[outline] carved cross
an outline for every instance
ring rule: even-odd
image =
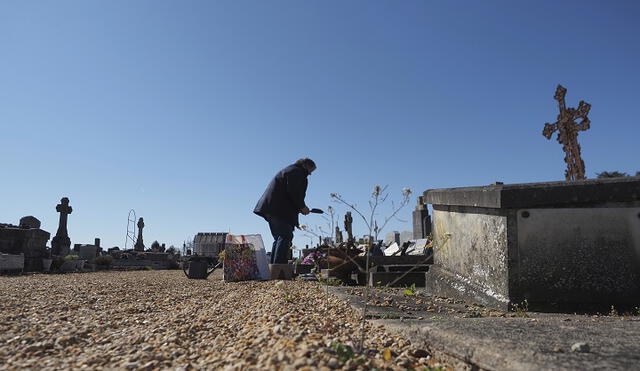
[[[138,230],[138,237],[134,246],[134,250],[139,251],[144,251],[145,245],[144,247],[143,236],[143,229],[145,225],[142,217],[140,217],[138,223],[137,222]]]
[[[72,213],[72,208],[69,204],[69,198],[65,197],[61,199],[61,203],[56,206],[56,211],[60,213],[59,220],[59,225],[58,230],[56,235],[61,237],[68,236],[67,227],[68,215]]]
[[[567,89],[558,84],[554,98],[558,101],[560,111],[556,122],[552,124],[546,122],[542,133],[547,139],[551,139],[554,132],[558,131],[557,141],[563,145],[563,149],[566,155],[564,160],[567,165],[567,169],[565,173],[566,180],[569,181],[585,179],[585,166],[581,156],[581,149],[577,139],[579,131],[584,131],[590,129],[590,122],[588,115],[591,105],[581,100],[577,109],[573,108],[566,108],[565,97]],[[576,123],[576,119],[581,119],[581,123]]]
[[[51,243],[51,249],[52,255],[59,256],[66,256],[70,251],[70,246],[71,242],[68,234],[67,227],[68,215],[72,213],[72,208],[69,204],[69,199],[66,197],[62,197],[60,204],[56,205],[56,211],[60,213],[58,230]]]

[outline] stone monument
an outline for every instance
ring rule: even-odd
[[[354,239],[352,231],[352,226],[353,220],[352,215],[350,211],[347,211],[344,220],[344,224],[345,230],[347,233],[347,242],[350,243],[354,242]]]
[[[60,213],[59,222],[59,226],[56,234],[52,240],[51,245],[52,251],[52,255],[65,256],[69,254],[70,252],[71,241],[68,235],[67,227],[67,223],[68,215],[72,213],[72,208],[69,204],[69,200],[66,196],[61,199],[61,203],[56,206],[56,211]]]
[[[424,196],[419,196],[417,199],[417,204],[412,214],[413,224],[413,239],[422,239],[427,237],[431,232],[431,218],[427,206],[424,201]]]
[[[567,181],[581,180],[585,178],[585,166],[581,156],[581,149],[577,139],[579,131],[584,131],[590,129],[590,122],[588,115],[591,105],[583,101],[579,102],[578,109],[572,108],[566,108],[565,97],[567,89],[558,84],[554,98],[558,101],[560,112],[555,123],[545,123],[542,135],[550,139],[554,132],[558,131],[557,141],[563,145],[563,149],[566,154],[564,159],[567,165],[567,169],[565,172],[565,177]],[[582,119],[578,125],[575,121],[577,119]]]
[[[31,229],[39,229],[41,226],[41,222],[36,218],[32,216],[26,216],[21,218],[19,222],[19,226],[20,228]]]
[[[342,232],[339,227],[340,226],[336,226],[335,229],[335,243],[338,244],[342,243],[343,241],[343,236]]]
[[[13,256],[22,255],[21,262],[25,272],[35,272],[43,270],[43,260],[49,257],[46,247],[46,244],[50,236],[49,232],[40,229],[40,221],[31,215],[20,219],[19,226],[0,223],[0,254],[8,254]]]
[[[134,250],[143,252],[145,250],[145,246],[143,242],[143,229],[145,226],[144,221],[142,217],[140,217],[137,224],[138,228],[138,236],[136,242],[134,246]]]

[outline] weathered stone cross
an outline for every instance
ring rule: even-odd
[[[573,108],[566,108],[565,97],[567,89],[558,84],[554,98],[558,101],[560,112],[555,123],[545,123],[544,129],[542,134],[549,140],[554,132],[558,131],[557,141],[563,145],[563,149],[566,154],[564,159],[567,165],[567,169],[565,173],[566,180],[569,181],[585,179],[585,166],[581,156],[581,149],[577,139],[579,131],[584,131],[590,129],[590,121],[587,116],[590,110],[591,105],[581,100],[577,110]],[[581,122],[578,125],[575,120],[581,118]]]
[[[145,248],[143,240],[143,229],[145,225],[142,217],[140,217],[138,223],[137,222],[138,230],[138,237],[136,242],[134,246],[134,250],[137,251],[144,251]]]
[[[67,227],[68,215],[72,213],[72,208],[69,204],[69,200],[66,196],[61,199],[61,203],[56,206],[56,211],[60,213],[59,222],[59,226],[56,234],[52,240],[52,255],[59,255],[63,256],[68,254],[70,251],[70,239],[68,235]]]
[[[347,211],[344,220],[344,224],[345,230],[347,233],[347,242],[349,243],[353,242],[354,238],[353,237],[352,226],[353,220],[352,215],[350,211]]]

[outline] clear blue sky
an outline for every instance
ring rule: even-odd
[[[637,110],[640,82],[640,1],[625,1],[71,1],[0,1],[0,222],[16,224],[21,216],[35,215],[54,236],[58,224],[55,206],[63,196],[69,197],[74,211],[68,220],[71,243],[88,243],[101,236],[104,247],[123,246],[128,212],[131,208],[146,219],[146,245],[155,240],[179,246],[185,238],[201,231],[263,234],[266,245],[272,242],[265,222],[251,211],[273,174],[303,155],[315,159],[319,169],[311,176],[307,199],[309,206],[327,208],[331,191],[364,206],[374,184],[388,184],[397,201],[402,187],[411,187],[416,195],[429,188],[481,185],[499,181],[507,183],[562,180],[565,166],[560,145],[541,136],[544,123],[556,121],[557,107],[553,97],[558,82],[568,88],[567,104],[575,107],[581,98],[592,104],[592,129],[579,135],[589,178],[602,170],[640,171],[640,129]],[[386,231],[409,229],[412,204],[400,214],[407,223],[393,222]],[[325,223],[316,215],[302,218],[310,225]],[[309,241],[298,232],[295,242],[299,245]],[[363,234],[363,225],[355,221],[355,233]]]

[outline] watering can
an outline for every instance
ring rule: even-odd
[[[219,264],[215,266],[209,271],[209,264],[212,259],[208,257],[198,256],[192,256],[189,261],[188,268],[188,273],[187,271],[187,267],[183,265],[183,271],[188,279],[207,279],[210,274],[217,268],[221,265]]]

